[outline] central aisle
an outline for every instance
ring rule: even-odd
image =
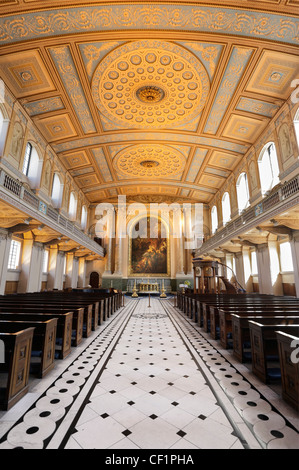
[[[73,449],[175,449],[244,448],[231,425],[190,353],[173,323],[163,307],[163,303],[156,299],[149,300],[147,298],[135,301],[137,305],[92,392],[87,403],[64,448]]]
[[[286,421],[264,395],[270,396],[268,388],[255,379],[245,366],[231,363],[233,359],[228,351],[218,350],[202,333],[199,327],[172,306],[172,301],[155,298],[149,298],[126,299],[126,305],[112,315],[62,361],[57,361],[54,369],[42,380],[36,379],[31,383],[30,392],[25,396],[9,411],[0,413],[0,449],[125,449],[173,449],[216,449],[299,448],[298,431],[293,427],[296,423],[291,412],[286,409],[287,414],[293,423]],[[273,397],[277,407],[280,403]],[[235,367],[243,369],[241,373]]]

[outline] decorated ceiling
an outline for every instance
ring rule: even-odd
[[[57,1],[5,0],[0,2],[0,75],[70,174],[91,203],[114,199],[118,196],[171,198],[177,200],[208,203],[222,186],[293,91],[289,84],[299,76],[299,0],[233,1],[204,2],[146,3],[63,1],[63,8]]]

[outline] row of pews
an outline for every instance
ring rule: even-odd
[[[71,352],[72,348],[77,346],[122,306],[122,293],[111,289],[75,289],[70,292],[58,291],[35,293],[16,294],[0,296],[0,408],[7,411],[28,392],[30,374],[40,378],[48,374],[55,367],[55,360],[65,359]]]
[[[299,409],[299,299],[294,297],[268,295],[264,294],[196,294],[189,291],[184,294],[178,292],[177,299],[177,307],[187,316],[196,323],[215,340],[219,341],[222,348],[230,349],[235,358],[244,363],[251,363],[253,373],[265,383],[281,381],[283,399],[297,410]]]

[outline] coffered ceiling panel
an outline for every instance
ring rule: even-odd
[[[0,75],[38,129],[89,200],[94,203],[104,200],[116,201],[118,195],[154,199],[155,195],[175,200],[209,202],[231,174],[291,93],[290,82],[299,76],[298,0],[249,1],[243,2],[227,1],[159,3],[152,4],[117,2],[103,4],[94,0],[88,4],[75,0],[60,1],[0,1]]]

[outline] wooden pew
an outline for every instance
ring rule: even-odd
[[[253,310],[262,308],[265,309],[271,308],[275,310],[279,310],[280,308],[291,309],[291,308],[299,310],[299,303],[298,299],[292,302],[287,302],[283,298],[255,299],[250,298],[246,299],[242,299],[241,301],[234,299],[230,301],[223,301],[216,304],[211,304],[203,303],[203,327],[206,332],[211,331],[212,336],[215,338],[216,333],[216,329],[220,324],[219,313],[220,309],[223,310],[228,310],[232,312],[236,310],[244,309]]]
[[[299,364],[298,357],[294,359],[292,355],[294,352],[293,341],[295,341],[298,348],[299,341],[299,337],[280,331],[276,331],[276,334],[278,345],[281,373],[282,387],[282,395],[285,401],[287,402],[297,410],[299,411]]]
[[[43,302],[39,300],[24,300],[20,298],[17,302],[17,300],[12,301],[10,300],[0,300],[0,312],[8,309],[10,310],[14,308],[16,309],[20,308],[33,309],[41,311],[45,310],[48,312],[50,308],[53,312],[64,311],[70,311],[74,312],[74,317],[76,321],[74,324],[74,329],[76,329],[78,334],[79,335],[79,329],[81,322],[81,312],[83,308],[83,323],[82,336],[86,337],[90,336],[92,329],[92,304],[89,304],[86,306],[71,302],[57,302],[53,301]],[[77,339],[79,342],[79,336],[78,335]],[[78,323],[76,326],[76,322]]]
[[[299,335],[299,324],[287,325],[282,325],[280,322],[272,324],[264,324],[260,322],[249,321],[250,335],[252,355],[252,372],[261,380],[265,383],[268,383],[276,379],[281,378],[281,372],[279,367],[269,367],[269,362],[278,362],[279,360],[278,343],[277,342],[276,331],[282,331],[297,336]]]
[[[19,331],[10,333],[0,332],[0,340],[4,342],[5,348],[5,362],[0,365],[0,407],[4,410],[8,410],[28,392],[29,386],[29,376],[31,352],[33,338],[34,328],[28,328]]]
[[[55,305],[66,308],[70,310],[73,308],[84,308],[84,337],[88,337],[91,333],[92,330],[96,330],[98,328],[99,306],[99,302],[94,301],[94,302],[87,298],[83,299],[73,298],[69,295],[64,294],[58,294],[49,292],[47,296],[45,293],[34,293],[20,294],[0,297],[0,305],[3,303],[13,301],[11,302],[34,303],[44,306],[51,305]]]
[[[221,328],[226,329],[222,339],[224,346],[225,340],[225,334],[233,333],[232,324],[232,319],[231,315],[235,314],[240,315],[267,315],[269,312],[272,316],[279,315],[299,315],[299,305],[297,306],[287,305],[285,302],[281,304],[272,304],[271,301],[268,303],[257,305],[238,305],[240,306],[233,305],[229,307],[225,306],[220,309],[219,308],[215,309],[211,308],[210,313],[210,326],[209,330],[213,339],[221,338]],[[223,311],[227,314],[223,318]],[[220,318],[222,319],[220,323]]]
[[[299,323],[299,312],[291,313],[293,312],[288,312],[284,315],[273,316],[272,312],[263,312],[263,315],[248,315],[232,314],[232,326],[233,348],[233,354],[241,363],[247,362],[251,362],[252,357],[251,353],[250,334],[248,321],[252,321],[261,322],[264,324],[271,324],[271,322],[279,322],[286,325],[290,324]]]
[[[54,306],[47,306],[38,305],[34,303],[33,305],[24,303],[23,305],[7,304],[3,306],[0,302],[0,313],[6,311],[4,312],[17,313],[25,313],[32,314],[36,313],[39,314],[41,313],[50,314],[54,313],[56,315],[70,312],[70,310],[66,308],[61,308]],[[72,311],[72,328],[71,345],[75,347],[79,345],[82,341],[83,337],[84,309],[82,308],[74,309],[73,307]]]
[[[73,314],[72,312],[60,313],[46,313],[42,312],[30,313],[25,313],[20,310],[16,312],[0,312],[0,316],[1,320],[5,320],[12,321],[10,320],[33,321],[42,321],[49,320],[54,318],[57,319],[56,341],[55,344],[56,357],[62,359],[63,359],[69,355],[71,351],[72,329],[72,322]]]
[[[15,320],[12,318],[9,320],[2,320],[0,314],[0,333],[13,333],[30,327],[34,328],[31,356],[31,365],[30,372],[37,375],[40,379],[44,376],[53,369],[55,357],[55,348],[57,324],[57,318],[41,321]],[[37,352],[39,356],[35,356]]]
[[[232,320],[232,314],[242,314],[242,311],[239,309],[233,309],[233,308],[229,310],[219,309],[219,317],[220,339],[220,343],[223,348],[228,349],[233,347],[233,343]],[[281,315],[288,315],[295,316],[299,314],[298,309],[287,308],[285,305],[279,308],[269,308],[260,309],[256,308],[252,309],[249,308],[244,310],[244,315],[256,314],[265,315],[268,310],[272,316]]]

